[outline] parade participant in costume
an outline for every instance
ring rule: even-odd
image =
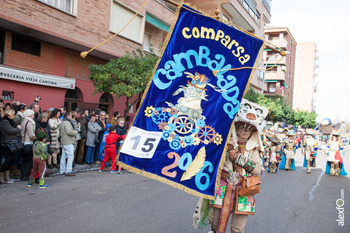
[[[288,135],[289,129],[286,127],[282,129],[281,140],[282,143],[284,143],[284,142],[288,137]]]
[[[264,126],[264,119],[267,115],[268,111],[266,108],[250,102],[243,99],[232,131],[232,136],[228,146],[229,150],[226,155],[226,161],[222,170],[220,181],[220,186],[214,200],[210,201],[200,198],[197,209],[194,215],[194,226],[196,227],[205,225],[206,219],[210,219],[212,227],[212,232],[218,233],[225,232],[231,213],[233,213],[230,226],[232,232],[244,232],[245,226],[249,215],[254,214],[255,210],[255,195],[239,196],[239,187],[244,177],[251,176],[259,176],[262,170],[261,159],[259,155],[258,147],[262,148],[262,143],[259,135]]]
[[[332,132],[330,139],[327,144],[327,148],[328,152],[327,155],[326,174],[330,174],[332,176],[336,175],[337,176],[341,175],[343,176],[347,175],[343,165],[343,157],[344,153],[343,146],[343,142],[341,138],[339,133],[335,132]]]
[[[102,160],[99,172],[102,172],[104,169],[105,165],[108,161],[110,158],[112,162],[111,171],[111,173],[117,173],[116,168],[116,157],[117,151],[116,153],[117,147],[116,149],[118,140],[123,139],[127,136],[125,135],[121,136],[117,134],[116,133],[116,129],[114,126],[110,126],[108,129],[109,133],[107,137],[105,139],[105,152],[103,160]]]
[[[303,167],[306,167],[307,169],[306,171],[308,174],[311,173],[311,167],[316,167],[316,159],[318,147],[317,146],[317,140],[314,139],[314,134],[311,130],[307,130],[303,140],[304,142],[303,148],[304,156],[304,162]]]
[[[283,128],[278,128],[277,133],[276,135],[280,142],[283,143],[283,142],[286,138],[286,134],[288,130],[285,128],[281,129]]]
[[[270,150],[269,151],[270,155],[269,166],[268,172],[272,173],[276,173],[278,169],[281,158],[281,145],[280,147],[281,142],[278,137],[277,135],[271,134],[268,136],[271,142]]]
[[[294,135],[293,131],[289,131],[288,133],[288,137],[284,140],[283,145],[283,153],[284,151],[282,158],[279,168],[281,169],[290,170],[295,170],[295,161],[294,161],[296,149],[297,149],[297,144],[295,138],[294,140]]]
[[[272,144],[270,140],[266,135],[265,133],[263,142],[264,152],[264,158],[263,156],[264,163],[264,167],[268,167],[269,166],[270,154],[270,150],[271,144]]]

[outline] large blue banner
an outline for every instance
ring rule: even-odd
[[[256,38],[183,5],[178,12],[178,18],[171,31],[165,49],[154,71],[153,78],[148,87],[139,110],[124,142],[119,157],[120,164],[127,169],[145,176],[158,180],[195,195],[213,199],[224,161],[225,147],[236,114],[239,109],[242,96],[252,75],[252,69],[228,70],[226,69],[245,67],[254,67],[258,56],[263,48],[264,42]]]

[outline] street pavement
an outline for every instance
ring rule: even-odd
[[[88,233],[101,232],[132,233],[197,233],[210,231],[210,226],[195,230],[192,225],[192,217],[198,198],[159,182],[123,170],[121,174],[111,174],[107,171],[100,173],[96,170],[82,171],[89,169],[97,169],[97,165],[93,167],[85,166],[78,166],[74,169],[80,170],[75,177],[68,177],[60,175],[55,175],[56,170],[50,170],[51,177],[46,178],[46,182],[53,187],[46,189],[40,189],[36,186],[28,188],[25,182],[18,181],[13,184],[0,185],[0,233],[27,232],[84,232]],[[276,232],[287,233],[350,233],[350,175],[346,177],[335,177],[324,174],[326,159],[324,152],[320,150],[317,160],[317,167],[313,169],[311,174],[307,174],[302,166],[303,158],[298,149],[296,161],[296,171],[288,171],[280,170],[275,174],[263,172],[262,177],[261,193],[257,195],[256,214],[249,217],[245,233],[272,233]],[[350,147],[347,145],[344,160],[345,167],[350,174]],[[338,215],[342,211],[345,217],[344,226],[338,226]],[[342,197],[344,201],[343,209],[336,209],[336,203]]]

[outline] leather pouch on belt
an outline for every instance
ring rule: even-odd
[[[239,196],[246,196],[256,194],[260,192],[260,185],[261,181],[259,176],[251,176],[249,177],[244,177],[243,181],[239,190]]]

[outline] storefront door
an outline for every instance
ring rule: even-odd
[[[65,97],[64,106],[66,107],[67,111],[73,111],[80,107],[80,106],[83,101],[83,97],[82,93],[79,88],[75,88],[75,90],[70,90],[72,89],[67,90]]]

